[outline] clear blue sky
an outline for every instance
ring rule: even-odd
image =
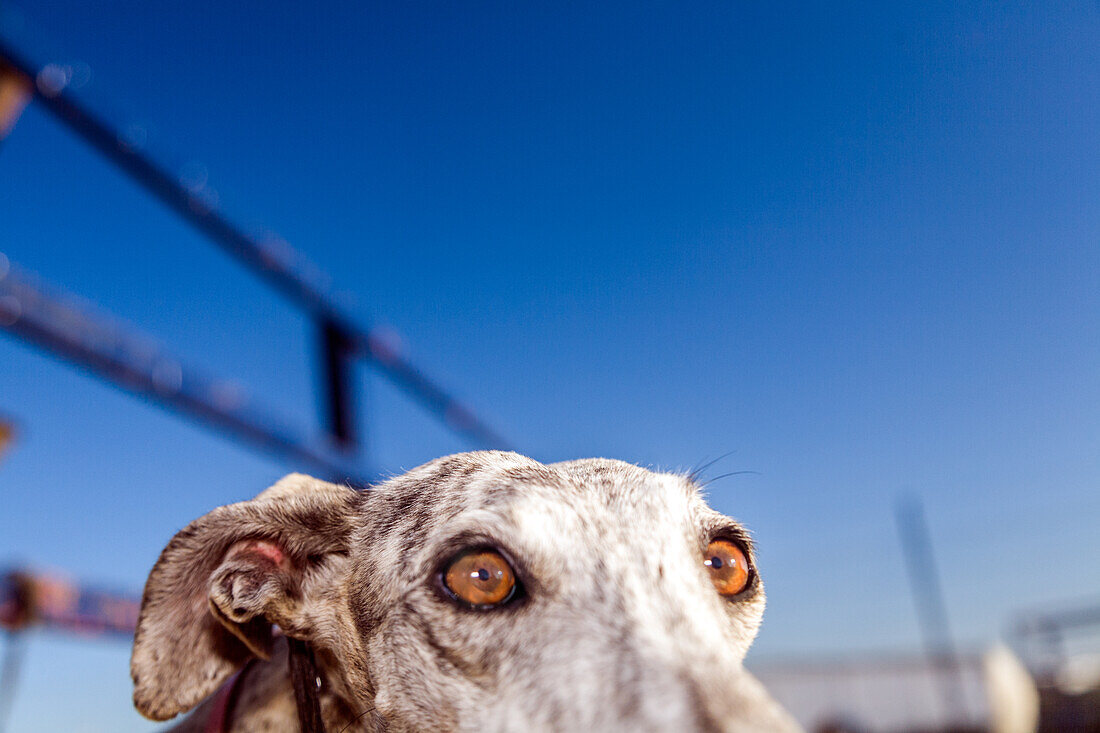
[[[274,229],[330,273],[358,316],[397,328],[413,358],[478,409],[524,451],[543,461],[597,455],[677,469],[732,451],[712,472],[757,471],[714,483],[712,504],[745,520],[760,540],[770,605],[754,657],[919,647],[892,511],[901,492],[924,498],[957,638],[974,648],[996,639],[1017,611],[1071,603],[1100,594],[1100,121],[1100,6],[1093,2],[747,3],[314,3],[37,0],[25,9],[41,51],[90,65],[91,78],[81,93],[119,125],[144,124],[153,149],[175,167],[201,162],[227,211],[247,225]],[[292,310],[32,105],[0,151],[0,249],[17,264],[150,332],[193,363],[238,380],[288,419],[314,425],[309,332]],[[0,560],[60,569],[113,588],[136,590],[171,533],[215,505],[250,496],[291,468],[235,446],[0,336],[0,410],[23,423],[23,440],[0,464]],[[128,648],[39,634],[32,640],[13,730],[144,730],[129,708]],[[468,446],[446,434],[383,382],[362,374],[371,451],[381,469],[396,471]]]

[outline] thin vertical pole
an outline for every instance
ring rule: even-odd
[[[352,451],[359,442],[358,426],[356,418],[351,367],[351,358],[353,350],[352,340],[339,324],[328,319],[319,324],[321,364],[322,409],[326,431],[335,444],[344,451]]]
[[[25,653],[25,633],[19,629],[5,633],[5,647],[0,670],[0,733],[6,730],[9,722],[21,669]]]
[[[932,544],[922,502],[916,497],[907,497],[897,503],[896,519],[914,603],[930,669],[937,671],[944,716],[950,724],[965,723],[966,707],[959,663],[952,637],[938,571],[933,552]]]

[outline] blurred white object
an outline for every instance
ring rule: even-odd
[[[986,694],[989,707],[989,722],[991,733],[1034,733],[1039,723],[1039,695],[1034,682],[1025,667],[1012,651],[1002,643],[997,643],[984,656],[982,662]]]
[[[1055,681],[1060,692],[1071,696],[1083,694],[1092,690],[1100,688],[1100,654],[1082,654],[1067,659],[1058,670]]]

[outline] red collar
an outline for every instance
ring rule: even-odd
[[[213,707],[203,729],[204,733],[229,733],[232,715],[241,691],[243,680],[255,660],[253,659],[231,677],[215,694]]]

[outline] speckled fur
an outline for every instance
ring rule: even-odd
[[[132,660],[135,706],[147,717],[160,721],[200,706],[178,729],[200,731],[211,705],[202,702],[253,655],[272,660],[251,666],[233,717],[235,731],[294,730],[296,723],[282,640],[271,628],[312,643],[325,679],[322,705],[328,731],[508,730],[785,731],[798,728],[740,664],[759,627],[765,601],[762,583],[731,602],[716,595],[700,559],[716,532],[748,539],[739,524],[707,507],[691,479],[601,458],[546,465],[513,453],[475,452],[440,458],[362,493],[294,473],[250,501],[215,509],[180,532],[163,551],[147,582]],[[438,590],[439,564],[473,544],[498,547],[512,559],[527,595],[516,602],[485,612],[458,607]]]

